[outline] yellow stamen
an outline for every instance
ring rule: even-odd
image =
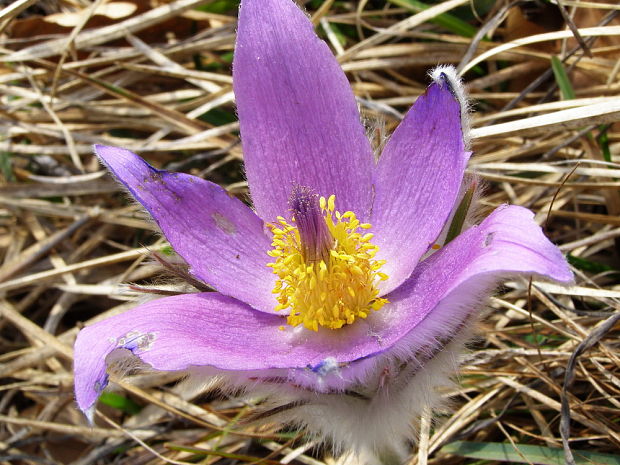
[[[315,253],[309,256],[308,248],[317,244],[304,243],[298,227],[301,221],[294,217],[291,225],[279,216],[277,225],[269,225],[274,235],[272,245],[274,249],[267,253],[276,260],[269,265],[278,278],[273,291],[277,296],[276,312],[289,308],[288,324],[294,326],[301,325],[316,332],[319,326],[336,329],[352,323],[359,318],[365,318],[373,311],[379,310],[388,300],[378,296],[377,282],[386,280],[389,276],[378,271],[386,261],[373,259],[379,248],[370,242],[374,235],[365,231],[371,228],[370,224],[360,222],[354,213],[349,211],[341,214],[335,210],[335,195],[326,198],[320,197],[317,205],[324,220],[331,238],[317,245],[330,248],[326,254]]]

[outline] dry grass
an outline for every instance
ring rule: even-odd
[[[81,325],[130,308],[136,295],[125,283],[147,286],[159,282],[162,271],[148,256],[162,244],[142,211],[130,203],[92,156],[92,143],[119,145],[139,152],[153,164],[203,176],[242,196],[248,190],[241,173],[242,154],[235,120],[230,68],[236,21],[234,9],[216,13],[195,9],[205,1],[179,0],[131,12],[116,5],[117,19],[101,14],[104,1],[51,0],[41,1],[17,0],[0,12],[2,59],[0,66],[0,166],[3,178],[0,188],[0,376],[0,463],[48,464],[266,463],[335,463],[295,434],[272,425],[256,430],[235,426],[253,407],[217,398],[184,399],[171,375],[142,375],[120,383],[119,395],[102,404],[95,428],[90,428],[73,404],[71,364],[73,340]],[[460,63],[475,104],[472,170],[487,182],[486,208],[507,202],[527,206],[576,267],[576,286],[567,289],[535,282],[511,281],[493,301],[454,395],[453,407],[433,427],[423,418],[419,451],[410,464],[474,462],[454,454],[454,441],[501,442],[523,464],[537,461],[518,444],[571,449],[578,464],[584,451],[616,454],[620,446],[619,261],[616,245],[620,243],[620,124],[620,37],[618,6],[563,0],[571,27],[526,21],[519,6],[498,2],[472,13],[468,0],[450,0],[416,15],[408,0],[347,2],[324,1],[308,6],[318,31],[328,40],[349,76],[367,120],[384,122],[388,132],[426,84],[425,71],[438,63]],[[472,38],[436,22],[445,11],[467,21],[482,33]],[[551,71],[550,62],[555,55],[571,80]],[[539,18],[562,19],[558,10],[537,13]]]

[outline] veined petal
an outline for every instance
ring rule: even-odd
[[[271,260],[267,253],[271,248],[269,237],[263,231],[263,222],[251,209],[216,184],[190,175],[157,170],[128,150],[97,145],[95,149],[96,153],[117,178],[127,187],[136,200],[147,209],[175,250],[190,266],[191,273],[199,279],[212,286],[222,293],[237,298],[262,311],[272,312],[276,304],[272,291],[276,278],[266,265]]]
[[[421,342],[416,342],[418,326],[422,324],[438,337],[442,336],[441,332],[445,321],[463,322],[469,314],[478,309],[471,306],[481,301],[496,285],[514,275],[533,275],[565,283],[573,281],[573,275],[561,251],[545,237],[541,229],[533,220],[533,213],[525,208],[514,206],[504,206],[497,209],[480,224],[465,231],[445,247],[422,262],[407,281],[389,296],[391,314],[384,317],[399,320],[398,338],[408,333],[411,337],[410,344],[417,347]],[[443,305],[447,301],[451,305]]]
[[[131,310],[86,327],[78,335],[75,345],[75,389],[78,406],[87,413],[107,383],[106,357],[117,349],[127,349],[157,371],[175,371],[204,366],[241,371],[313,367],[333,353],[345,358],[358,358],[363,355],[356,344],[350,345],[331,330],[327,330],[321,335],[305,330],[297,331],[292,328],[279,329],[286,322],[283,317],[256,311],[242,302],[215,292],[174,296],[150,301]]]
[[[354,211],[361,219],[366,219],[371,199],[371,173],[374,161],[348,80],[326,44],[317,37],[309,20],[290,0],[243,0],[240,9],[237,40],[233,65],[233,82],[240,124],[246,172],[253,201],[258,214],[266,221],[274,221],[277,215],[287,216],[289,196],[295,183],[314,189],[318,194],[327,197],[335,193],[340,209]]]
[[[382,294],[394,289],[406,279],[417,265],[419,260],[437,237],[448,218],[456,200],[470,152],[465,152],[461,127],[460,105],[453,95],[447,81],[438,81],[430,86],[424,95],[420,96],[387,143],[380,158],[375,175],[375,187],[376,193],[370,222],[373,226],[374,242],[379,248],[378,259],[385,259],[386,263],[382,269],[390,278],[382,285]]]

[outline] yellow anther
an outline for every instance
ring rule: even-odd
[[[366,233],[361,239],[360,238],[361,242],[367,242],[374,238],[374,234],[370,233]]]
[[[332,314],[334,318],[334,319],[338,319],[340,315],[340,310],[338,306],[336,305],[335,304],[332,308]]]
[[[385,303],[386,302],[381,302],[379,301],[383,299],[378,299],[370,305],[373,310],[379,310]]]
[[[333,212],[335,208],[335,195],[331,194],[333,195],[330,195],[327,201],[328,209],[329,212]]]
[[[351,268],[350,268],[353,273],[359,276],[363,276],[364,274],[364,270],[363,272],[362,268],[357,265],[352,265]]]
[[[316,332],[320,325],[334,330],[353,323],[356,319],[365,318],[374,310],[379,310],[388,300],[378,297],[377,282],[387,279],[387,275],[378,271],[385,262],[374,258],[378,249],[371,241],[374,234],[362,232],[371,228],[370,224],[360,222],[352,211],[347,211],[342,214],[335,210],[335,195],[318,199],[318,205],[333,241],[329,250],[320,260],[306,262],[303,253],[304,248],[298,228],[299,220],[289,223],[281,217],[277,218],[279,224],[270,226],[274,236],[272,242],[273,249],[266,253],[275,259],[269,266],[278,277],[273,292],[277,297],[276,311],[290,310],[286,321],[293,326],[301,325]]]

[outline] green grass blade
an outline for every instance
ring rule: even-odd
[[[567,254],[567,260],[570,264],[583,271],[586,271],[594,273],[599,273],[611,271],[615,271],[612,267],[608,265],[574,256],[575,255]]]
[[[430,21],[431,22],[444,28],[449,31],[461,36],[470,38],[475,36],[477,29],[468,23],[455,16],[447,13],[444,13],[437,16]],[[428,9],[430,6],[418,0],[389,0],[389,2],[417,13],[418,12]]]
[[[128,398],[113,392],[105,392],[101,394],[99,400],[101,403],[117,409],[131,415],[139,413],[142,407],[130,399]]]
[[[510,443],[474,442],[456,441],[443,447],[441,452],[477,459],[497,461],[505,461],[517,463],[531,463],[545,465],[564,465],[564,449],[530,445],[516,444],[516,448]],[[572,449],[576,464],[581,465],[620,465],[620,455],[606,454]]]
[[[551,64],[554,75],[562,96],[562,99],[565,100],[575,99],[575,93],[572,84],[560,59],[555,56],[551,56]]]
[[[465,221],[470,208],[473,197],[476,187],[476,183],[472,183],[472,184],[465,193],[461,201],[458,206],[448,230],[444,244],[445,246],[461,233]]]
[[[4,152],[0,152],[0,170],[2,174],[7,182],[15,182],[16,180],[12,168],[11,160],[11,156],[10,152],[6,152],[2,151]]]
[[[218,14],[225,14],[225,13],[237,11],[239,6],[239,0],[216,0],[199,6],[195,8],[196,10],[206,12]]]
[[[572,84],[560,59],[555,56],[551,56],[551,64],[554,75],[562,96],[563,101],[576,98],[576,97]],[[600,135],[596,138],[596,142],[599,146],[603,155],[604,161],[612,162],[607,133],[608,126],[603,125],[599,127],[600,131]],[[593,138],[591,133],[588,133],[588,137],[592,140]]]
[[[608,135],[608,131],[611,126],[612,125],[608,124],[599,126],[599,134],[596,139],[597,142],[602,152],[604,160],[608,162],[612,162],[611,150],[609,143],[610,143]]]
[[[262,464],[275,465],[281,463],[278,461],[266,459],[259,460],[261,458],[248,455],[232,453],[211,449],[207,449],[196,447],[168,443],[164,446],[171,450],[195,454],[196,458],[212,456],[227,458],[243,462],[255,463],[258,459]]]

